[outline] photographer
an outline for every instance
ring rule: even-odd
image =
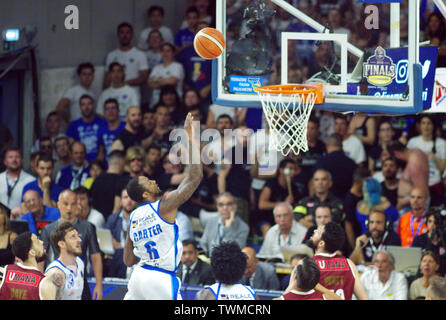
[[[428,228],[427,232],[416,237],[413,242],[412,247],[419,247],[423,249],[423,251],[431,251],[437,254],[440,258],[440,267],[438,273],[443,277],[446,273],[446,240],[445,236],[446,220],[446,208],[443,206],[439,207],[431,207],[426,216],[426,223]]]

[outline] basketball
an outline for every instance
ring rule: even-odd
[[[206,27],[208,28],[204,28],[197,33],[194,39],[194,48],[197,54],[204,59],[210,60],[218,58],[222,53],[225,47],[225,40],[221,32],[214,28]]]

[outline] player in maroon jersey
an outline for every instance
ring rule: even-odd
[[[42,272],[38,268],[38,263],[46,260],[48,256],[43,246],[43,242],[38,239],[36,235],[30,232],[24,232],[15,239],[12,245],[12,253],[22,261],[15,264],[6,265],[4,269],[3,279],[0,285],[0,300],[45,300],[49,299],[49,292],[57,289],[53,282],[47,280]]]
[[[320,280],[320,284],[340,296],[347,300],[351,300],[353,294],[360,300],[368,300],[367,294],[359,278],[359,274],[354,263],[349,259],[341,255],[337,252],[341,249],[345,240],[345,233],[339,225],[334,222],[330,222],[326,224],[319,226],[314,232],[308,244],[315,249],[315,255],[311,258],[315,260],[321,272]]]
[[[315,261],[308,257],[301,259],[291,274],[289,286],[279,298],[275,298],[274,300],[342,300],[342,298],[319,284],[320,276],[320,271]]]

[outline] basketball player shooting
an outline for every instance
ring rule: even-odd
[[[140,205],[130,215],[129,229],[124,250],[124,262],[128,267],[135,266],[128,283],[128,291],[123,300],[171,300],[182,299],[179,291],[180,281],[175,275],[182,253],[182,245],[178,235],[178,227],[175,223],[177,208],[190,198],[200,183],[203,173],[201,161],[192,157],[200,154],[200,145],[198,137],[199,126],[193,125],[193,116],[189,113],[186,118],[184,128],[188,136],[189,167],[186,176],[177,189],[165,194],[160,198],[161,191],[156,182],[145,177],[138,177],[131,180],[127,186],[127,191],[130,197]]]

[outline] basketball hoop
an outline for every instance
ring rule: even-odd
[[[274,85],[255,88],[258,93],[260,101],[271,132],[271,148],[281,152],[285,157],[291,152],[297,153],[308,151],[307,134],[307,124],[314,104],[323,104],[322,84],[308,84],[302,85],[288,84],[286,85]]]

